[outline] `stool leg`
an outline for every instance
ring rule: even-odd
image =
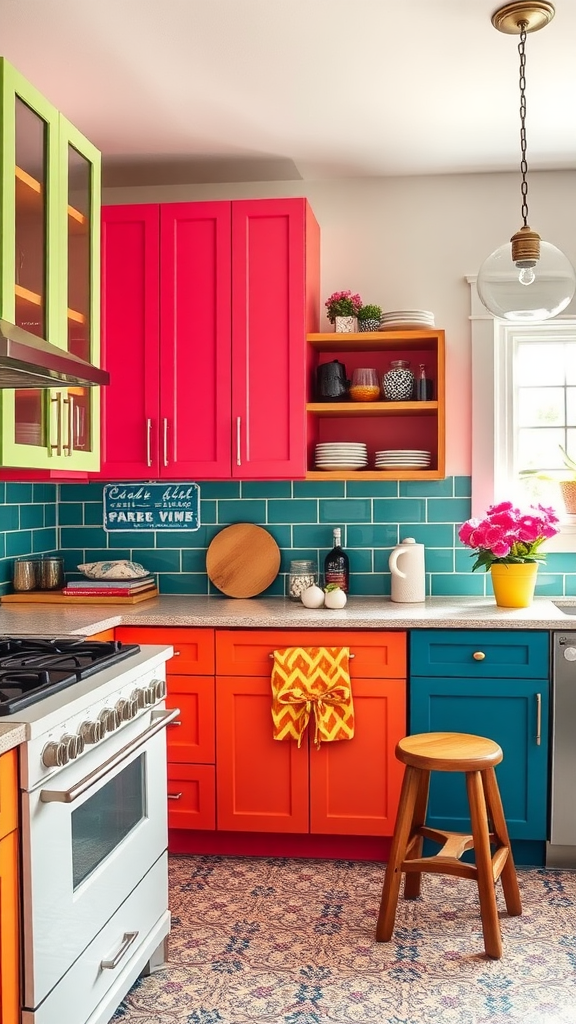
[[[485,796],[489,812],[497,838],[502,846],[508,847],[508,856],[501,874],[501,881],[507,909],[509,915],[514,916],[522,915],[522,908],[517,876],[499,789],[494,768],[483,771],[482,776]]]
[[[416,830],[425,824],[428,801],[430,772],[421,769],[419,787],[412,822],[412,831]],[[406,872],[404,887],[404,899],[415,899],[420,897],[422,872]],[[415,859],[422,857],[423,838],[419,837],[406,859]]]
[[[401,876],[401,866],[404,859],[412,828],[412,822],[419,790],[420,770],[407,765],[404,774],[394,833],[388,863],[386,869],[376,932],[376,941],[389,941],[393,933]]]
[[[498,960],[502,955],[502,945],[495,893],[485,798],[480,771],[466,772],[466,780],[474,845],[479,898],[485,949],[487,955]]]

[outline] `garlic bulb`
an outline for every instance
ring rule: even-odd
[[[336,586],[334,589],[327,590],[324,595],[324,601],[325,607],[332,609],[340,609],[344,608],[347,602],[347,595],[342,589]]]
[[[302,604],[308,608],[319,608],[323,606],[325,595],[321,588],[315,585],[312,585],[303,591],[301,595],[300,594]]]

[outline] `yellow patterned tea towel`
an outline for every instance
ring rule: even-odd
[[[293,647],[274,651],[274,661],[271,678],[272,702],[273,739],[296,739],[300,746],[312,712],[315,721],[314,743],[318,746],[322,742],[354,738],[354,714],[351,684],[349,673],[349,648],[312,647],[308,648]]]

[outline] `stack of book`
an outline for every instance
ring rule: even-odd
[[[149,576],[132,579],[111,580],[107,579],[96,580],[87,578],[68,582],[62,592],[63,596],[80,597],[131,597],[143,595],[149,591],[156,591],[156,584],[153,576]]]

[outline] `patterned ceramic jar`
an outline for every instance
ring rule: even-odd
[[[382,381],[382,388],[385,399],[391,401],[410,401],[413,397],[415,382],[415,378],[413,373],[409,368],[409,361],[405,360],[393,360],[390,365],[390,369],[384,374]]]

